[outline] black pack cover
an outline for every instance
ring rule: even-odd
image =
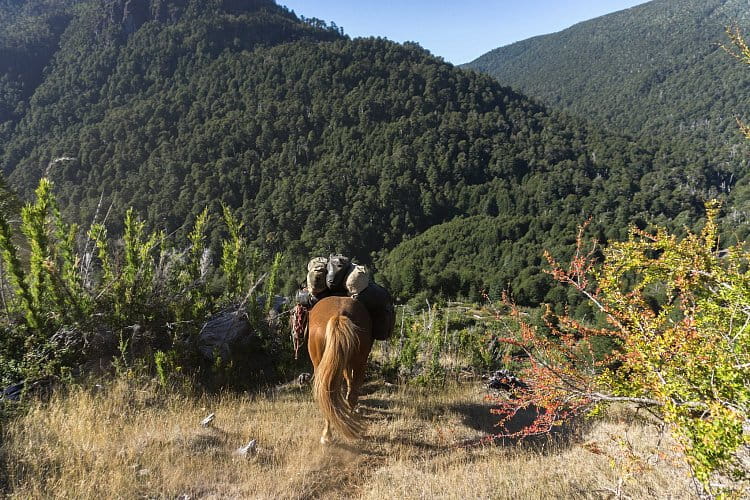
[[[395,310],[390,293],[383,287],[372,281],[363,291],[359,293],[356,299],[364,304],[371,316],[373,328],[373,338],[379,340],[386,340],[392,335],[395,323]]]
[[[326,285],[331,292],[335,293],[346,292],[346,278],[353,268],[353,266],[350,259],[342,255],[330,255],[328,260],[327,267]]]

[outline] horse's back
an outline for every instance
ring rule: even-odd
[[[308,350],[315,368],[322,357],[326,343],[326,330],[329,320],[339,317],[344,317],[350,319],[358,338],[359,349],[355,358],[359,360],[366,359],[372,345],[372,325],[370,316],[365,306],[352,298],[344,296],[330,296],[319,301],[311,310],[309,314],[309,323]]]
[[[344,316],[349,318],[361,330],[365,330],[369,335],[372,327],[370,316],[365,306],[359,302],[347,296],[330,296],[319,301],[311,310],[309,314],[309,321],[310,335],[312,336],[314,330],[324,334],[327,323],[332,318],[338,316]]]

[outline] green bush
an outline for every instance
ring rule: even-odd
[[[219,262],[214,266],[206,233],[212,218],[206,209],[197,216],[183,247],[162,231],[147,231],[145,224],[130,209],[124,218],[122,239],[111,239],[103,222],[94,222],[86,233],[62,221],[50,180],[42,179],[36,191],[36,200],[22,209],[19,235],[0,212],[0,332],[0,383],[72,371],[83,374],[89,362],[118,359],[120,366],[130,366],[134,360],[154,366],[160,380],[164,383],[170,374],[197,370],[201,365],[194,342],[209,316],[229,307],[246,307],[251,332],[259,338],[254,347],[264,351],[264,357],[282,356],[283,342],[274,340],[265,317],[272,303],[282,256],[276,254],[269,273],[262,273],[260,254],[248,245],[242,234],[242,225],[226,206],[222,212],[225,231]]]
[[[603,260],[600,264],[592,252],[586,252],[580,234],[575,258],[565,270],[549,256],[552,276],[584,295],[606,320],[604,327],[563,315],[547,321],[544,329],[536,327],[531,319],[515,314],[520,330],[508,333],[502,341],[523,349],[530,359],[525,376],[534,383],[529,390],[518,393],[512,401],[501,402],[505,416],[532,405],[545,408],[524,434],[542,433],[577,414],[586,413],[613,402],[629,402],[646,407],[669,427],[681,444],[692,473],[709,495],[734,495],[748,487],[750,470],[744,456],[750,449],[750,327],[750,253],[746,242],[718,250],[718,204],[707,204],[707,218],[701,232],[678,237],[661,228],[649,233],[633,227],[628,241],[611,243],[603,252]]]
[[[494,312],[458,303],[433,305],[426,302],[427,306],[419,310],[409,306],[399,306],[394,335],[380,346],[385,359],[380,369],[382,375],[390,379],[399,379],[420,384],[439,385],[451,378],[458,378],[461,373],[470,372],[482,374],[507,365],[512,350],[501,344],[492,343],[497,334],[497,323],[485,321],[494,316]]]

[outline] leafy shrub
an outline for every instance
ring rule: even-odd
[[[604,262],[597,271],[592,252],[586,252],[579,234],[578,251],[567,270],[548,256],[554,278],[577,289],[606,317],[607,326],[598,329],[568,316],[550,318],[547,332],[542,332],[516,313],[519,332],[502,340],[524,349],[529,357],[528,375],[534,386],[503,405],[507,416],[531,404],[543,409],[534,425],[520,433],[544,432],[573,415],[591,411],[612,401],[628,401],[643,405],[669,425],[681,443],[693,473],[709,493],[718,489],[714,480],[720,476],[747,485],[750,471],[737,453],[750,451],[750,369],[750,254],[745,243],[718,251],[717,206],[709,203],[707,220],[702,232],[679,238],[659,228],[652,234],[632,228],[630,240],[612,244],[604,250]],[[618,347],[603,357],[595,351],[605,340]],[[661,299],[654,300],[655,289]]]
[[[94,222],[85,234],[62,220],[49,179],[42,179],[36,191],[36,201],[21,210],[20,235],[14,233],[8,222],[0,212],[0,290],[2,298],[0,350],[0,382],[84,369],[98,360],[117,358],[122,366],[135,359],[154,364],[160,380],[165,383],[168,374],[197,368],[200,364],[195,345],[196,338],[208,317],[230,306],[245,305],[252,332],[258,337],[257,349],[270,349],[264,355],[274,357],[285,346],[272,338],[265,316],[270,308],[282,259],[277,254],[269,273],[261,273],[259,253],[249,247],[242,234],[242,226],[228,208],[224,206],[223,219],[227,236],[221,241],[221,256],[217,265],[212,262],[206,232],[212,220],[206,209],[196,217],[185,248],[180,247],[162,231],[149,232],[133,210],[126,212],[121,242],[109,238],[104,223]]]
[[[380,368],[384,377],[429,385],[441,384],[451,377],[456,378],[465,372],[484,373],[499,367],[510,349],[493,341],[497,334],[497,325],[491,321],[492,317],[487,311],[481,311],[472,306],[461,303],[443,304],[431,304],[426,301],[427,307],[420,310],[401,305],[398,309],[395,332],[389,340],[379,343],[385,362]]]

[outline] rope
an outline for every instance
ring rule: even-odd
[[[297,360],[300,347],[301,347],[307,334],[308,322],[308,309],[298,303],[291,311],[291,321],[292,339],[294,347],[295,356],[295,360]]]

